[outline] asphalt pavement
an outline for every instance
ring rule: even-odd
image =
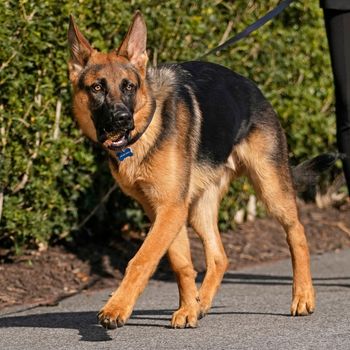
[[[106,300],[111,290],[106,290],[95,292],[86,292],[64,300],[56,307],[41,307],[30,309],[26,306],[6,309],[0,312],[0,350],[19,349],[31,350],[68,349],[250,349],[318,349],[350,349],[350,249],[336,253],[328,253],[312,257],[312,267],[317,296],[317,311],[311,316],[294,318],[289,316],[289,310],[291,298],[291,268],[289,260],[271,263],[251,268],[228,272],[209,315],[199,321],[199,327],[195,329],[169,329],[171,315],[178,302],[177,288],[175,283],[152,280],[137,304],[134,313],[126,326],[109,332],[96,324],[96,313]]]

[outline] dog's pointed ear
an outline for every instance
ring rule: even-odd
[[[88,61],[91,55],[94,50],[86,39],[81,33],[75,23],[74,19],[72,15],[70,15],[70,20],[68,32],[68,42],[70,50],[71,55],[71,59],[69,63],[70,79],[74,80],[82,69],[84,68]]]
[[[139,70],[142,75],[146,75],[146,69],[148,58],[146,50],[147,38],[147,31],[146,24],[140,11],[136,11],[133,18],[132,22],[126,35],[123,41],[119,47],[116,51],[117,55],[125,57]]]

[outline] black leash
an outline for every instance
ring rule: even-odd
[[[229,39],[222,44],[209,51],[203,55],[198,57],[196,60],[200,60],[211,54],[219,52],[234,44],[240,40],[246,37],[251,33],[259,28],[282,12],[285,8],[289,6],[294,0],[284,0],[272,10],[242,31],[235,36]]]

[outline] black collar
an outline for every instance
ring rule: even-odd
[[[147,122],[145,126],[142,131],[138,132],[130,139],[125,147],[127,147],[133,144],[140,139],[140,137],[144,134],[151,123],[153,119],[155,113],[156,107],[156,102],[154,98],[152,98],[152,102],[151,111],[148,117]]]

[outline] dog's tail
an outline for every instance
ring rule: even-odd
[[[294,186],[295,190],[300,193],[307,191],[315,187],[318,181],[319,176],[324,172],[331,168],[335,164],[336,160],[345,158],[343,154],[335,153],[326,153],[315,157],[309,160],[307,160],[292,168],[292,174]]]

